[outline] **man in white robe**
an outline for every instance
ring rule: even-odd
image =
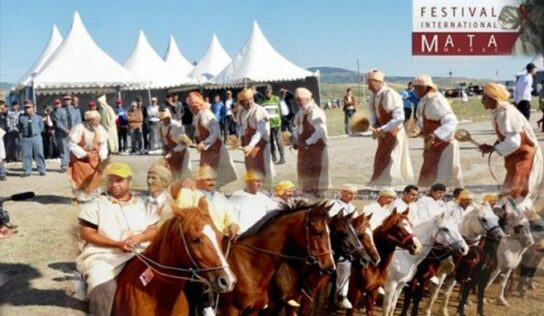
[[[79,216],[80,230],[80,235],[83,242],[80,255],[76,259],[76,267],[83,277],[87,284],[87,293],[89,300],[89,314],[94,315],[111,315],[116,286],[115,278],[121,271],[124,266],[134,255],[133,251],[142,249],[137,245],[146,246],[157,233],[156,225],[158,217],[148,212],[143,199],[130,193],[133,170],[125,163],[112,163],[106,167],[108,195],[99,196],[84,206]]]
[[[389,206],[393,201],[396,197],[396,192],[391,188],[384,188],[380,192],[378,197],[376,201],[364,206],[362,214],[368,215],[372,214],[370,221],[370,229],[374,230],[381,225],[384,219],[388,217],[391,213]]]
[[[403,212],[407,209],[409,209],[409,213],[408,217],[411,219],[413,215],[411,214],[417,214],[417,207],[416,202],[419,197],[419,188],[414,185],[408,185],[403,189],[402,196],[396,199],[388,207],[390,215],[395,208],[399,214]]]
[[[161,159],[152,164],[148,171],[147,176],[148,196],[145,202],[148,212],[159,217],[159,221],[158,226],[160,226],[173,215],[172,210],[170,206],[173,202],[168,189],[173,180],[173,176],[168,166],[167,162],[163,159]]]
[[[347,297],[349,286],[349,280],[351,272],[351,261],[347,260],[341,260],[337,262],[336,281],[336,290],[335,301],[337,306],[342,309],[351,309],[352,305]],[[350,184],[344,184],[340,191],[340,197],[334,201],[333,205],[329,211],[329,216],[333,217],[339,214],[342,216],[346,216],[355,212],[356,208],[352,203],[356,194],[357,190],[355,186]]]
[[[277,183],[274,189],[274,194],[273,201],[277,203],[278,210],[283,204],[288,204],[292,202],[294,197],[296,188],[295,184],[288,180],[284,180],[286,181],[281,181]]]
[[[72,186],[72,191],[77,202],[84,202],[90,200],[100,193],[99,188],[104,164],[107,163],[108,153],[108,144],[107,146],[108,135],[106,131],[100,124],[100,114],[96,111],[87,111],[85,114],[85,121],[75,126],[70,133],[69,138],[70,160],[67,175]]]
[[[494,83],[490,83],[484,86],[484,93],[482,99],[482,103],[486,109],[491,110],[491,117],[492,125],[499,140],[495,145],[484,144],[479,147],[483,154],[495,151],[505,159],[506,176],[501,189],[501,194],[508,194],[513,190],[519,190],[522,197],[531,199],[535,197],[539,186],[542,180],[542,172],[543,162],[542,151],[539,145],[538,140],[529,122],[514,106],[508,103],[509,93],[503,85]]]
[[[119,150],[116,120],[115,112],[111,106],[107,103],[106,99],[106,95],[103,95],[97,99],[97,109],[101,116],[100,122],[107,132],[109,136],[108,139],[108,149],[110,153],[117,154]]]
[[[443,213],[446,209],[446,204],[443,200],[446,192],[446,186],[440,183],[436,183],[431,186],[429,194],[421,197],[417,200],[416,204],[417,208],[416,213],[410,215],[410,219],[413,225],[417,225],[421,222]]]
[[[263,176],[255,171],[251,171],[246,173],[245,177],[246,185],[245,189],[234,191],[230,198],[235,210],[240,228],[240,235],[252,226],[269,212],[276,208],[276,204],[267,196],[261,192],[263,185]]]
[[[297,170],[299,186],[300,190],[307,193],[317,193],[330,188],[330,175],[328,159],[326,114],[315,102],[312,98],[311,92],[305,88],[297,88],[295,92],[295,99],[300,109],[295,116],[294,120],[296,128],[296,148],[298,149],[297,160]]]
[[[217,172],[217,187],[221,187],[238,179],[238,175],[235,168],[234,164],[226,147],[221,140],[221,132],[219,122],[210,109],[210,105],[205,102],[201,94],[197,92],[191,92],[187,99],[194,115],[193,122],[195,128],[196,138],[199,140],[196,146],[201,155],[200,162],[200,166],[208,165]]]
[[[270,142],[270,127],[268,114],[264,108],[255,103],[254,98],[254,92],[250,89],[243,89],[238,95],[238,101],[241,105],[241,109],[237,112],[237,123],[241,126],[242,136],[242,144],[245,157],[246,172],[254,171],[264,175],[264,181],[267,186],[272,186],[275,175],[275,170],[272,161]]]
[[[175,179],[187,178],[191,178],[190,151],[188,147],[191,141],[186,135],[183,125],[179,122],[171,118],[171,112],[167,109],[160,112],[160,118],[161,120],[158,128],[163,146],[163,150],[165,155],[165,159]]]
[[[465,214],[471,210],[471,206],[474,200],[474,195],[469,190],[463,189],[458,195],[455,199],[447,203],[447,210],[457,225],[461,224],[462,219]]]
[[[419,75],[413,82],[414,89],[416,94],[420,99],[417,110],[418,125],[424,138],[423,164],[419,175],[418,186],[423,187],[428,187],[437,182],[453,187],[462,186],[462,175],[460,163],[460,155],[458,142],[454,138],[454,134],[457,127],[458,121],[456,116],[453,112],[448,101],[437,89],[430,76],[426,75]]]
[[[375,185],[385,185],[409,183],[413,181],[413,171],[411,161],[409,154],[408,141],[404,127],[404,106],[400,94],[388,86],[384,81],[384,74],[376,68],[369,72],[367,77],[369,89],[373,92],[373,96],[370,98],[369,107],[373,137],[378,143],[374,161],[373,173],[370,182]]]

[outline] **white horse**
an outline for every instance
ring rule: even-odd
[[[462,220],[459,226],[459,231],[464,238],[472,245],[476,245],[481,238],[488,236],[497,239],[504,237],[504,232],[500,229],[495,229],[499,227],[499,219],[488,204],[482,206],[472,205],[470,210],[463,214]],[[442,309],[442,313],[444,316],[448,315],[447,307],[451,293],[456,283],[453,277],[447,279],[453,272],[455,267],[450,257],[449,259],[442,262],[441,266],[436,275],[438,279],[438,283],[435,288],[431,290],[431,297],[425,309],[425,315],[432,316],[432,308],[434,303],[437,298],[443,284],[448,280],[446,291],[444,294],[444,301]]]
[[[468,246],[460,233],[455,220],[451,217],[448,211],[420,223],[414,227],[414,231],[418,239],[422,244],[423,248],[418,254],[412,255],[406,251],[398,249],[395,252],[391,264],[389,265],[387,278],[384,285],[385,293],[383,304],[383,314],[386,316],[393,316],[399,295],[406,284],[411,281],[417,271],[417,265],[426,258],[433,247],[437,245],[444,247],[463,255],[468,254]]]
[[[534,238],[533,238],[528,220],[524,214],[520,212],[512,212],[511,214],[512,218],[509,224],[511,230],[509,235],[501,241],[498,247],[497,254],[498,265],[491,275],[488,286],[492,284],[494,280],[499,274],[503,273],[503,277],[498,295],[498,302],[505,306],[510,306],[503,295],[512,270],[517,268],[522,259],[523,255],[530,246],[534,244]]]

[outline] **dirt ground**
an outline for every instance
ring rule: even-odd
[[[52,161],[47,163],[49,171],[45,177],[34,175],[28,178],[19,178],[22,172],[20,164],[8,165],[8,181],[0,183],[0,197],[31,190],[38,195],[33,200],[20,202],[8,202],[4,205],[10,213],[13,222],[19,226],[19,234],[7,240],[0,240],[0,315],[83,315],[86,303],[75,296],[76,284],[73,280],[74,260],[78,252],[76,229],[78,208],[70,204],[71,192],[65,174],[59,173],[59,161]],[[347,182],[354,183],[363,188],[371,173],[376,143],[369,137],[342,137],[329,140],[330,165],[332,181],[335,189]],[[489,300],[486,309],[488,315],[544,315],[544,265],[541,264],[536,280],[537,288],[522,299],[514,295],[510,298],[510,307],[499,306],[494,303],[498,284],[491,287],[487,296]],[[498,183],[490,176],[487,165],[487,159],[483,159],[473,145],[464,143],[460,147],[465,186],[477,193],[497,190]],[[145,190],[145,177],[147,169],[159,156],[114,156],[112,160],[130,163],[135,171],[134,190]],[[491,143],[496,139],[489,122],[480,122],[460,125],[470,131],[475,139]],[[287,164],[277,167],[278,179],[296,180],[296,153],[289,150],[286,154]],[[416,175],[421,167],[421,140],[410,140],[411,157]],[[504,175],[501,158],[495,155],[492,161],[495,172],[500,179]],[[239,173],[243,174],[242,154],[234,150],[233,155]],[[227,193],[242,186],[240,181],[223,188]],[[457,299],[453,294],[450,309],[452,315]],[[197,163],[197,154],[192,152],[193,166]],[[470,306],[467,315],[475,315],[474,307]],[[542,147],[544,134],[538,133]],[[321,315],[333,315],[333,312],[323,311]],[[365,202],[357,201],[359,205]]]

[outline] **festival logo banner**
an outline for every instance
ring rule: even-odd
[[[413,0],[413,15],[412,54],[416,56],[455,56],[502,55],[529,55],[542,54],[544,50],[544,0],[486,0],[482,1],[468,0],[450,0],[446,1],[426,0]]]

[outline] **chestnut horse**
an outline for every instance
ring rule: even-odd
[[[216,229],[208,212],[208,205],[205,198],[201,198],[197,207],[178,209],[173,206],[174,216],[162,225],[156,237],[143,253],[138,255],[127,264],[118,277],[114,305],[115,315],[188,315],[188,305],[183,290],[186,281],[190,280],[208,283],[215,291],[223,293],[232,290],[236,280],[220,248],[222,234]],[[145,286],[141,279],[145,271],[148,276],[151,270],[152,277]]]
[[[374,315],[374,303],[377,297],[378,289],[383,286],[387,277],[387,271],[393,257],[396,247],[400,247],[406,249],[412,254],[418,253],[421,249],[421,244],[415,235],[410,221],[408,218],[409,209],[399,214],[395,208],[390,215],[374,230],[373,235],[374,241],[378,250],[381,260],[377,266],[359,267],[353,266],[350,278],[348,297],[353,305],[352,309],[346,311],[346,315],[353,316],[362,294],[365,293],[365,302],[367,315],[371,316]]]
[[[240,315],[254,315],[269,305],[269,289],[276,271],[282,262],[289,261],[295,261],[308,266],[312,266],[325,273],[331,273],[336,269],[332,253],[328,223],[330,219],[327,213],[331,206],[324,203],[310,205],[300,204],[292,206],[284,205],[282,209],[268,214],[239,237],[236,243],[232,244],[227,259],[230,265],[237,276],[238,281],[232,292],[222,295],[219,300],[219,309],[222,316]]]
[[[369,220],[371,216],[362,215],[354,219],[352,218],[354,213],[344,216],[343,213],[339,213],[333,217],[329,226],[331,231],[331,242],[336,261],[341,257],[345,260],[353,261],[365,267],[369,263],[376,264],[380,260],[377,250],[374,245],[371,232],[369,228]],[[325,275],[314,269],[308,269],[303,266],[296,266],[289,264],[291,271],[288,272],[293,280],[287,290],[279,280],[280,285],[272,291],[271,296],[275,299],[274,306],[276,310],[271,312],[272,315],[278,315],[283,306],[283,303],[291,299],[301,303],[299,308],[289,307],[288,315],[310,315],[313,303],[318,294],[327,284],[330,278],[329,275]],[[282,276],[278,270],[277,278]]]

